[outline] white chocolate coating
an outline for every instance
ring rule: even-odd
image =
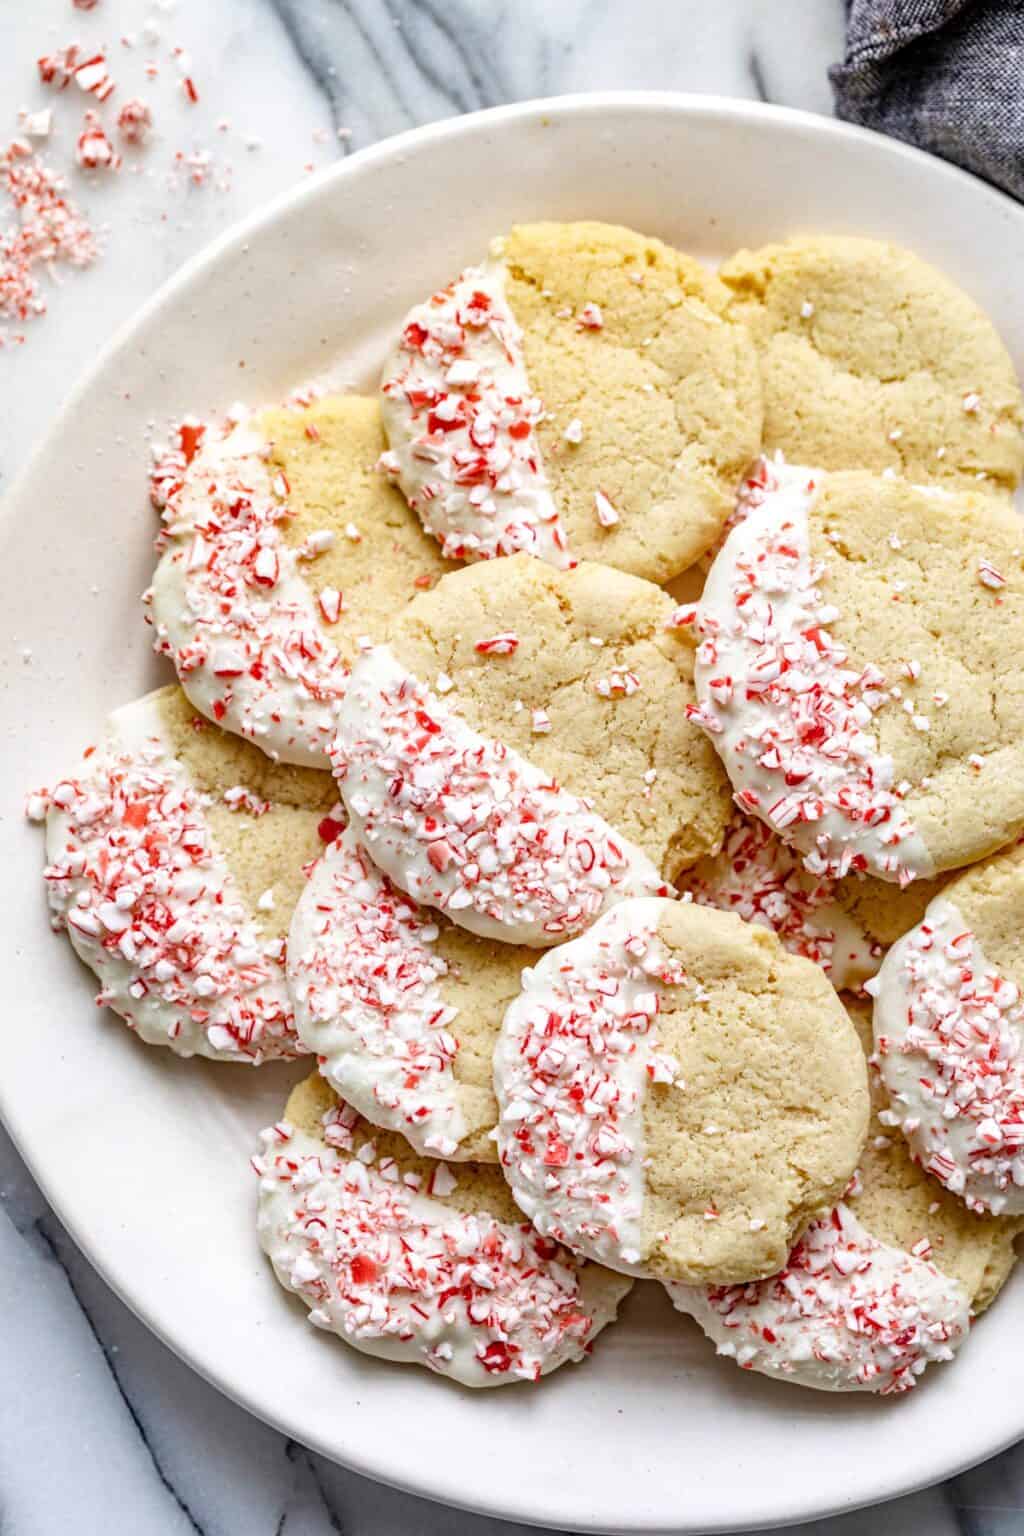
[[[971,1304],[964,1288],[927,1261],[878,1241],[842,1203],[831,1215],[810,1225],[780,1274],[751,1284],[704,1288],[673,1284],[665,1286],[677,1309],[694,1318],[722,1356],[733,1359],[742,1368],[818,1390],[899,1393],[912,1388],[930,1363],[950,1360],[968,1334]]]
[[[870,730],[871,717],[888,698],[881,673],[870,665],[855,673],[843,648],[828,631],[840,614],[823,599],[818,585],[824,572],[811,563],[808,513],[814,501],[819,475],[790,473],[776,477],[733,528],[714,562],[695,616],[701,640],[694,677],[700,706],[693,716],[708,732],[725,765],[741,808],[758,816],[802,854],[810,872],[840,878],[855,869],[901,883],[934,873],[931,858],[895,792],[893,759],[881,753]]]
[[[508,1007],[494,1059],[495,1089],[499,1104],[498,1145],[502,1167],[516,1200],[539,1231],[620,1272],[641,1275],[642,1219],[645,1192],[643,1103],[648,1081],[672,1081],[678,1063],[659,1051],[656,1030],[659,994],[665,981],[678,982],[683,978],[670,974],[656,928],[664,901],[637,897],[615,907],[573,942],[548,953],[523,976],[523,991]]]
[[[406,314],[401,333],[386,362],[381,387],[382,417],[390,446],[381,463],[449,559],[489,558],[524,551],[564,569],[571,564],[565,534],[550,490],[535,429],[544,407],[531,392],[523,355],[521,332],[507,300],[503,265],[498,252],[480,267],[467,268],[455,282]]]
[[[324,1141],[282,1123],[263,1133],[264,1154],[253,1164],[260,1175],[258,1236],[281,1284],[310,1308],[310,1321],[367,1354],[421,1365],[473,1388],[534,1380],[568,1362],[582,1359],[591,1341],[614,1317],[628,1286],[618,1277],[584,1264],[522,1225],[497,1220],[485,1207],[469,1215],[444,1201],[458,1180],[443,1163],[432,1164],[432,1193],[365,1142],[355,1150],[355,1113],[342,1104],[325,1117]]]
[[[197,709],[226,728],[251,740],[274,759],[326,769],[334,706],[343,693],[347,669],[340,655],[321,630],[313,591],[302,576],[299,553],[284,542],[279,529],[288,512],[285,476],[268,468],[266,443],[244,421],[224,428],[201,428],[190,459],[181,453],[177,476],[165,466],[153,482],[165,525],[161,538],[163,553],[146,599],[156,631],[155,648],[171,658],[184,691]]]
[[[879,1118],[902,1131],[915,1159],[975,1211],[1009,1215],[1024,1214],[1024,1008],[1017,985],[989,964],[981,945],[952,901],[941,895],[930,903],[923,921],[891,948],[870,990],[875,995],[874,1030],[877,1063],[891,1103]]]
[[[453,1157],[466,1130],[451,1066],[458,1047],[449,1030],[457,1011],[444,1003],[438,984],[448,968],[435,947],[439,930],[374,866],[349,829],[328,848],[313,869],[293,916],[288,945],[288,979],[295,1005],[296,1027],[304,1044],[320,1058],[320,1070],[338,1094],[374,1123],[399,1132],[423,1155]]]
[[[331,758],[353,831],[378,866],[417,902],[443,910],[457,924],[483,936],[536,947],[548,946],[584,928],[612,902],[637,893],[665,893],[668,889],[651,861],[576,796],[570,794],[515,751],[475,731],[405,669],[384,646],[365,652],[352,669],[349,687],[339,709]]]
[[[49,793],[46,819],[47,883],[54,926],[65,930],[74,949],[101,982],[99,1000],[117,1012],[146,1043],[168,1046],[179,1055],[258,1064],[268,1058],[302,1056],[284,973],[281,940],[265,939],[211,838],[202,799],[169,748],[153,698],[145,698],[112,714],[104,741],[88,756],[75,777],[58,782]]]

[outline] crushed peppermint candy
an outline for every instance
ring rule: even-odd
[[[550,945],[588,925],[609,903],[631,894],[668,892],[652,862],[582,801],[500,741],[479,734],[399,664],[389,650],[378,646],[359,656],[337,715],[337,734],[330,755],[352,826],[378,866],[417,902],[440,909],[459,924],[483,936],[538,946]]]
[[[503,263],[493,260],[466,270],[455,282],[406,315],[400,339],[388,358],[381,387],[383,420],[390,446],[379,465],[399,486],[426,530],[440,542],[446,558],[483,559],[525,551],[564,569],[573,564],[544,467],[536,429],[544,411],[541,401],[530,391],[522,349],[521,331],[507,301]]]
[[[583,1358],[596,1334],[613,1318],[624,1289],[622,1283],[596,1271],[525,1225],[496,1219],[485,1206],[467,1212],[444,1202],[450,1172],[437,1163],[428,1193],[424,1180],[367,1141],[353,1109],[340,1103],[324,1117],[323,1140],[284,1123],[262,1132],[262,1154],[253,1161],[260,1180],[258,1235],[282,1286],[298,1295],[310,1310],[310,1322],[366,1353],[413,1362],[475,1388],[534,1380],[565,1363]]]
[[[809,512],[815,497],[814,481],[795,480],[770,488],[733,528],[712,567],[694,622],[701,639],[694,673],[699,705],[690,707],[690,717],[708,732],[730,775],[740,808],[756,815],[800,850],[811,873],[839,878],[854,870],[904,884],[933,870],[929,854],[901,804],[891,758],[881,754],[869,729],[873,715],[892,697],[877,666],[851,669],[845,648],[830,632],[840,613],[821,596],[828,565],[811,561]]]
[[[871,939],[838,902],[839,884],[825,876],[812,876],[799,857],[761,821],[736,813],[726,833],[720,854],[701,860],[680,882],[683,891],[700,904],[736,913],[742,919],[773,930],[788,950],[820,965],[837,990],[860,987],[880,967],[883,946]]]
[[[152,111],[148,104],[140,98],[132,98],[121,106],[117,116],[117,128],[123,140],[135,146],[143,145],[148,137],[152,127]]]
[[[299,572],[299,559],[313,557],[324,544],[297,552],[282,539],[290,489],[285,475],[270,464],[267,444],[239,413],[221,428],[187,420],[180,425],[169,449],[157,455],[151,478],[152,497],[164,524],[157,546],[163,553],[145,602],[156,631],[155,648],[172,659],[184,690],[202,713],[257,743],[268,754],[290,762],[323,768],[334,727],[334,707],[344,691],[348,669],[322,625],[334,623],[342,610],[341,594],[326,588],[318,600]]]
[[[435,915],[419,908],[375,868],[350,831],[335,840],[314,867],[293,916],[288,945],[288,974],[300,1038],[318,1056],[321,1072],[336,1091],[371,1122],[403,1133],[416,1150],[427,1156],[455,1156],[466,1129],[452,1068],[459,1045],[450,1028],[459,1011],[445,1001],[440,987],[449,969],[437,946],[440,931]]]
[[[495,1054],[495,1087],[499,1102],[498,1145],[502,1166],[516,1200],[539,1231],[617,1270],[645,1274],[642,1219],[645,1195],[643,1104],[649,1082],[673,1083],[679,1064],[661,1049],[656,1026],[663,990],[687,982],[681,967],[669,957],[657,933],[663,902],[641,897],[615,907],[570,945],[553,950],[523,975],[523,990],[507,1009]]]
[[[677,1310],[695,1318],[720,1355],[734,1360],[741,1368],[821,1390],[898,1394],[912,1389],[930,1363],[950,1361],[967,1336],[970,1322],[970,1300],[959,1282],[941,1273],[924,1254],[908,1253],[877,1240],[846,1205],[841,1203],[829,1216],[811,1223],[777,1276],[748,1284],[703,1288],[671,1283],[666,1287]]]
[[[47,307],[38,277],[42,270],[54,271],[62,265],[83,269],[95,260],[97,252],[96,237],[87,221],[67,195],[65,180],[42,164],[25,141],[15,140],[0,152],[0,187],[15,208],[17,221],[0,232],[0,321],[26,321],[43,315]]]
[[[619,514],[610,500],[601,490],[595,490],[594,495],[595,514],[601,527],[610,528],[618,524],[620,520]]]
[[[979,583],[993,590],[999,590],[1007,586],[1007,577],[1001,572],[986,558],[982,558],[978,563],[977,571]]]
[[[476,642],[474,648],[479,654],[487,656],[492,655],[504,656],[514,654],[520,644],[518,636],[512,632],[504,632]]]
[[[82,127],[76,142],[76,162],[83,169],[102,169],[115,171],[120,168],[122,161],[107,135],[98,113],[90,109],[84,115]]]
[[[604,698],[623,697],[631,697],[641,689],[641,680],[638,674],[628,669],[619,667],[611,670],[608,676],[597,679],[594,684],[595,693]]]
[[[98,976],[102,989],[96,1001],[113,1009],[148,1043],[167,1045],[177,1053],[252,1063],[301,1055],[284,974],[282,940],[264,938],[211,837],[205,801],[163,741],[159,714],[147,698],[114,713],[108,739],[88,755],[79,774],[34,795],[28,809],[37,819],[45,804],[48,865],[44,871],[55,928],[66,930],[75,950]]]
[[[988,963],[980,942],[951,899],[941,895],[930,904],[924,920],[891,949],[872,987],[875,998],[874,1028],[877,1065],[889,1096],[889,1107],[879,1114],[882,1124],[902,1130],[915,1160],[975,1212],[1018,1215],[1024,1212],[1024,1006],[1017,983]]]

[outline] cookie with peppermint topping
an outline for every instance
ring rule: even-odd
[[[324,769],[335,707],[342,694],[350,663],[364,635],[379,636],[389,616],[449,567],[434,542],[425,535],[402,498],[374,468],[384,442],[376,401],[355,396],[317,397],[307,390],[282,408],[247,414],[239,407],[223,425],[185,421],[170,448],[158,455],[152,475],[152,498],[162,514],[161,558],[145,602],[159,652],[168,655],[191,702],[207,717],[252,741],[274,759]]]
[[[949,1360],[966,1339],[969,1321],[989,1306],[1013,1270],[1019,1222],[972,1214],[954,1196],[939,1188],[911,1159],[900,1137],[884,1124],[887,1096],[875,1072],[871,1074],[873,1115],[860,1167],[837,1210],[811,1224],[778,1275],[748,1285],[705,1288],[671,1285],[667,1288],[678,1310],[695,1318],[721,1354],[747,1369],[820,1390],[901,1393],[913,1387],[930,1363]],[[849,1010],[866,1054],[871,1048],[871,1010],[860,1003]]]
[[[760,446],[761,388],[755,353],[747,329],[722,317],[728,292],[698,261],[633,230],[595,222],[522,224],[492,244],[486,259],[407,312],[385,365],[380,393],[389,447],[382,463],[450,558],[483,559],[524,551],[561,567],[588,558],[661,582],[680,574],[715,542],[729,513],[733,485]]]
[[[810,873],[835,878],[860,872],[903,885],[976,861],[1024,829],[1024,676],[1013,660],[1024,643],[1024,544],[1017,515],[991,495],[946,492],[860,471],[772,478],[767,483],[732,529],[712,566],[700,603],[681,614],[700,636],[695,675],[700,708],[693,713],[719,751],[742,809],[760,818],[801,854]]]
[[[177,1054],[253,1064],[307,1052],[297,1034],[285,973],[285,941],[291,913],[304,883],[303,868],[341,824],[330,775],[272,763],[251,745],[218,730],[197,714],[178,687],[167,687],[113,712],[101,738],[73,773],[30,797],[28,814],[46,824],[46,881],[54,927],[66,932],[74,950],[101,981],[99,997],[148,1044],[167,1046]]]
[[[495,1056],[500,1163],[519,1205],[542,1233],[624,1273],[696,1284],[746,1281],[776,1272],[801,1231],[839,1199],[861,1156],[869,1118],[865,1059],[848,1016],[819,966],[785,951],[774,933],[709,907],[655,898],[639,898],[617,904],[581,937],[545,955],[523,978],[523,991],[507,1010]]]
[[[415,1150],[426,1156],[491,1163],[498,1159],[492,1133],[497,1117],[492,1078],[493,1050],[505,1008],[519,990],[522,968],[533,960],[533,951],[474,935],[437,912],[420,907],[380,872],[348,829],[321,855],[296,906],[289,933],[287,970],[299,1037],[319,1059],[320,1071],[335,1090],[372,1124],[402,1133]]]
[[[588,562],[565,572],[522,554],[453,571],[389,625],[386,646],[369,649],[356,664],[338,714],[332,761],[353,830],[379,867],[407,894],[481,936],[542,948],[581,930],[611,902],[633,893],[664,894],[679,870],[719,844],[728,809],[727,787],[712,749],[686,717],[693,700],[691,647],[669,624],[672,602],[652,583]]]
[[[612,1321],[631,1284],[535,1233],[518,1213],[497,1170],[464,1162],[456,1167],[414,1155],[399,1135],[373,1130],[316,1075],[292,1090],[283,1120],[263,1133],[261,1154],[253,1160],[260,1182],[257,1223],[260,1242],[281,1285],[305,1303],[311,1323],[363,1352],[391,1361],[417,1364],[464,1385],[479,1388],[534,1381],[569,1362],[583,1360],[602,1329]]]
[[[929,906],[922,920],[892,947],[870,988],[874,996],[874,1032],[877,1064],[889,1096],[884,1122],[904,1134],[912,1156],[932,1176],[975,1211],[1024,1216],[1024,966],[1024,845],[1018,844],[960,873]]]
[[[731,295],[726,314],[747,326],[759,351],[764,394],[764,450],[832,470],[855,468],[895,472],[911,480],[964,489],[984,487],[1006,495],[1018,485],[1024,465],[1024,407],[1012,362],[990,318],[949,278],[903,247],[859,237],[816,235],[738,252],[722,265],[718,275]]]

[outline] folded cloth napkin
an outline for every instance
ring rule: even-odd
[[[847,48],[845,60],[830,71],[838,117],[890,134],[952,161],[1024,200],[1024,4],[1019,0],[847,0]]]

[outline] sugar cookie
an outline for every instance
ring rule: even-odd
[[[222,427],[184,424],[174,449],[160,460],[153,478],[154,500],[163,513],[162,556],[146,599],[158,650],[170,656],[185,692],[202,713],[284,761],[324,768],[336,705],[358,642],[366,634],[379,636],[389,615],[449,568],[399,496],[373,469],[382,441],[378,406],[372,400],[346,395],[235,418]]]
[[[109,1006],[147,1043],[170,1046],[178,1055],[257,1063],[274,1057],[302,1055],[284,972],[284,936],[303,881],[302,865],[323,847],[320,830],[337,798],[329,775],[274,765],[254,748],[199,719],[180,690],[170,686],[112,713],[100,745],[90,749],[76,773],[33,798],[29,813],[46,820],[47,882],[54,925],[65,930],[73,947],[102,983],[98,1001]]]
[[[619,1276],[586,1263],[531,1231],[518,1215],[497,1170],[461,1163],[454,1172],[444,1163],[416,1158],[396,1134],[374,1133],[315,1076],[293,1090],[282,1122],[263,1133],[263,1154],[253,1162],[260,1177],[258,1233],[279,1281],[308,1307],[311,1322],[369,1355],[419,1364],[470,1387],[487,1387],[534,1380],[566,1363],[584,1358],[597,1334],[612,1320],[630,1285]]]
[[[1011,361],[991,321],[965,293],[941,273],[902,247],[850,236],[810,236],[736,253],[718,273],[731,294],[727,315],[747,325],[759,350],[764,392],[764,440],[766,451],[782,450],[790,459],[831,469],[891,470],[910,479],[962,488],[983,485],[1010,492],[1020,480],[1024,458],[1021,393]]]
[[[384,369],[381,403],[390,446],[383,463],[450,557],[483,558],[525,551],[562,566],[579,559],[595,559],[653,580],[666,581],[694,562],[715,541],[728,514],[733,484],[760,446],[761,404],[757,362],[747,329],[720,318],[727,292],[699,263],[658,242],[617,226],[587,222],[522,225],[493,244],[487,259],[408,312]]]
[[[859,870],[901,884],[976,860],[1014,837],[1024,825],[1024,675],[1015,660],[1024,645],[1024,543],[1018,518],[991,497],[948,494],[858,472],[821,475],[809,470],[803,482],[788,481],[769,491],[733,528],[711,569],[700,604],[680,616],[694,621],[702,638],[694,677],[701,708],[695,714],[719,749],[742,808],[759,816],[801,853],[812,874],[836,876]]]
[[[540,1231],[622,1272],[695,1283],[756,1278],[779,1269],[801,1229],[842,1194],[861,1153],[867,1128],[868,1096],[863,1054],[847,1015],[819,968],[785,951],[774,934],[727,914],[693,904],[648,898],[621,902],[578,939],[546,955],[524,977],[522,994],[508,1008],[495,1056],[501,1163],[517,1201]]]
[[[656,890],[720,841],[728,807],[727,788],[713,750],[686,718],[693,652],[667,625],[673,604],[658,587],[611,569],[583,564],[565,573],[522,555],[452,572],[389,625],[387,646],[361,658],[339,714],[333,761],[353,825],[379,866],[416,900],[438,907],[471,931],[530,945],[547,945],[586,925],[611,898],[640,889]]]

